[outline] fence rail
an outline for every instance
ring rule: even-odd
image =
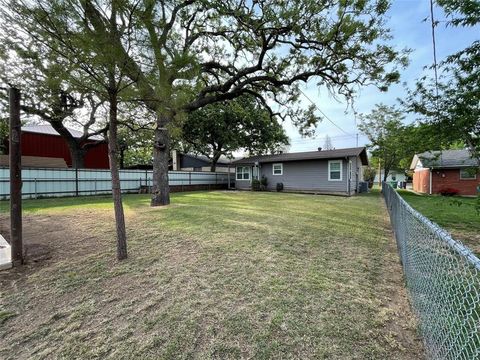
[[[411,301],[414,310],[418,316],[428,359],[480,359],[480,260],[467,248],[461,243],[453,239],[448,232],[426,218],[407,204],[391,186],[383,182],[383,191],[393,227]]]
[[[54,169],[24,168],[22,172],[22,198],[30,198],[64,196],[95,195],[111,193],[111,176],[109,170],[84,169]],[[216,185],[228,184],[229,178],[228,173],[169,171],[169,186]],[[151,170],[120,170],[120,176],[122,192],[137,192],[141,186],[151,186],[153,174]],[[10,190],[9,167],[0,167],[0,200],[8,199]],[[230,174],[230,181],[234,176]]]

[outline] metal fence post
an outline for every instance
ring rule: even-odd
[[[94,192],[96,196],[97,193],[97,180],[95,177],[94,182]]]
[[[38,197],[37,192],[37,178],[34,178],[34,187],[35,199],[39,198]]]
[[[192,185],[191,178],[192,173],[190,171],[189,173],[189,185]]]

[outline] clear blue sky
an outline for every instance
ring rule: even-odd
[[[409,86],[413,86],[415,80],[425,74],[424,67],[433,64],[433,56],[431,32],[431,25],[429,21],[424,22],[423,19],[430,17],[430,0],[393,0],[392,6],[388,14],[389,18],[388,24],[393,36],[392,43],[398,48],[411,48],[410,65],[403,71],[400,84],[392,86],[387,93],[382,93],[373,88],[363,88],[355,102],[355,107],[359,112],[366,113],[370,112],[376,103],[394,104],[405,95],[405,87],[404,82]],[[315,139],[302,139],[295,128],[288,123],[283,123],[292,142],[291,152],[315,150],[324,144],[324,137],[328,134],[332,139],[335,148],[351,147],[356,145],[355,135],[357,131],[355,120],[351,110],[345,113],[347,106],[345,102],[339,102],[328,95],[325,89],[319,88],[312,84],[304,88],[305,92],[330,119],[351,135],[347,135],[326,120],[322,121],[317,127]],[[440,23],[436,29],[437,58],[439,62],[450,54],[462,49],[469,45],[475,40],[480,39],[480,28],[460,28],[446,27],[444,23]],[[440,21],[445,20],[445,16],[439,7],[435,7],[434,14],[435,19]],[[359,145],[364,145],[369,141],[360,134]],[[411,121],[414,119],[411,114],[406,121]],[[309,104],[308,100],[302,99],[305,105]]]

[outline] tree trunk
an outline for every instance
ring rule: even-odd
[[[221,153],[217,153],[216,155],[214,152],[214,155],[212,159],[211,170],[211,172],[215,172],[216,171],[216,167],[219,159],[221,157]]]
[[[60,135],[66,142],[71,156],[72,166],[74,168],[85,168],[85,163],[84,163],[86,152],[82,147],[82,146],[77,140],[63,124],[62,122],[58,121],[51,121],[50,124]]]
[[[72,161],[72,167],[77,169],[81,169],[85,168],[85,159],[86,151],[80,147],[76,141],[74,146],[69,146],[70,153]]]
[[[127,248],[126,231],[123,207],[121,193],[120,179],[118,165],[117,122],[117,110],[118,102],[116,93],[109,95],[110,108],[109,111],[109,131],[108,142],[110,166],[111,175],[112,193],[116,225],[117,239],[117,259],[122,260],[127,258]]]
[[[155,129],[155,139],[153,151],[153,178],[152,191],[151,206],[162,206],[170,204],[168,172],[169,154],[169,135],[166,127],[170,120],[168,116],[164,114],[159,114],[157,117],[157,125]]]

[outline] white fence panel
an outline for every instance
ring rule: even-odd
[[[95,169],[52,169],[26,168],[22,171],[23,188],[22,186],[23,198],[30,198],[64,196],[75,196],[86,195],[107,194],[111,192],[111,178],[109,170]],[[169,186],[203,185],[215,185],[228,183],[228,173],[193,172],[179,171],[169,171]],[[137,192],[141,186],[151,186],[153,174],[151,170],[120,170],[120,176],[122,192]],[[0,200],[8,199],[10,190],[9,181],[9,168],[4,167],[0,167]]]

